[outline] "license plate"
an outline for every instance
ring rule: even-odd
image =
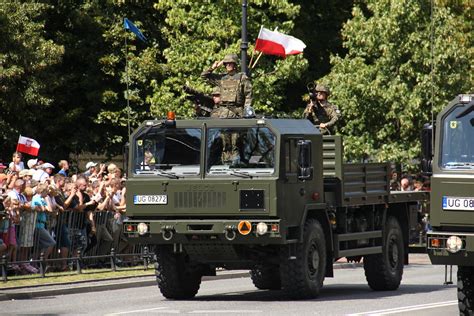
[[[463,210],[474,211],[474,198],[460,197],[454,197],[444,196],[442,201],[443,205],[443,209],[448,210]]]
[[[168,201],[167,200],[167,195],[134,195],[134,204],[136,205],[151,204],[166,205]]]

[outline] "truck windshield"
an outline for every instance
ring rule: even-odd
[[[270,175],[274,173],[275,151],[276,137],[267,127],[246,127],[244,128],[209,128],[207,145],[208,149],[207,162],[207,170],[210,175],[232,175],[238,177],[249,177]]]
[[[201,136],[201,129],[193,128],[182,129],[176,128],[167,128],[159,126],[158,127],[146,128],[143,131],[135,140],[134,145],[134,160],[133,164],[135,174],[150,174],[163,177],[174,178],[190,175],[199,175]]]
[[[445,116],[442,128],[441,147],[441,167],[448,169],[474,169],[474,109],[472,105],[470,106],[460,105],[453,108],[453,110]]]

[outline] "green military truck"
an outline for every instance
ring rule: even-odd
[[[458,265],[458,295],[459,307],[461,314],[470,315],[474,312],[474,95],[458,95],[437,117],[436,124],[434,153],[433,158],[431,184],[432,188],[430,222],[433,230],[427,233],[428,245],[428,253],[433,264]],[[429,164],[424,168],[429,170]]]
[[[366,278],[370,287],[375,290],[395,290],[400,286],[404,264],[408,263],[408,247],[409,229],[416,224],[418,203],[429,199],[428,192],[389,192],[390,163],[344,163],[341,136],[324,136],[307,120],[251,118],[246,119],[153,120],[144,122],[130,137],[127,189],[127,214],[129,218],[124,224],[124,230],[131,242],[150,245],[155,249],[157,283],[163,295],[171,299],[193,298],[198,292],[202,276],[216,274],[216,268],[235,269],[249,269],[254,285],[260,289],[283,289],[292,298],[311,298],[318,296],[325,277],[333,277],[333,263],[340,258],[363,259]]]

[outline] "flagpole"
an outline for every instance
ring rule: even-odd
[[[131,134],[130,129],[130,113],[129,94],[129,83],[128,64],[128,52],[127,39],[127,35],[125,32],[125,57],[126,65],[125,63],[126,81],[126,94],[127,114],[127,129],[129,139]]]
[[[252,69],[253,69],[259,60],[263,53],[264,52],[260,52],[251,68]]]

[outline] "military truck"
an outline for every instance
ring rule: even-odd
[[[246,119],[149,120],[145,122],[131,135],[130,142],[127,190],[127,214],[129,218],[124,224],[124,230],[131,242],[151,245],[155,249],[157,282],[162,294],[168,299],[184,299],[194,297],[198,292],[202,276],[216,274],[216,268],[235,269],[249,269],[253,284],[260,289],[282,289],[292,298],[312,298],[317,296],[326,277],[333,277],[333,263],[341,258],[362,259],[368,284],[374,291],[395,290],[400,286],[404,265],[408,263],[408,231],[417,219],[418,203],[429,199],[428,192],[389,192],[390,163],[343,163],[343,142],[340,136],[324,136],[307,120],[253,118]]]
[[[474,311],[474,95],[470,95],[460,95],[453,99],[438,115],[436,121],[433,163],[429,163],[430,159],[426,159],[425,170],[429,172],[432,165],[431,189],[432,187],[430,222],[433,230],[427,233],[428,253],[433,264],[458,265],[457,278],[459,308],[462,315],[471,315]],[[425,156],[429,158],[430,150],[428,145]]]

